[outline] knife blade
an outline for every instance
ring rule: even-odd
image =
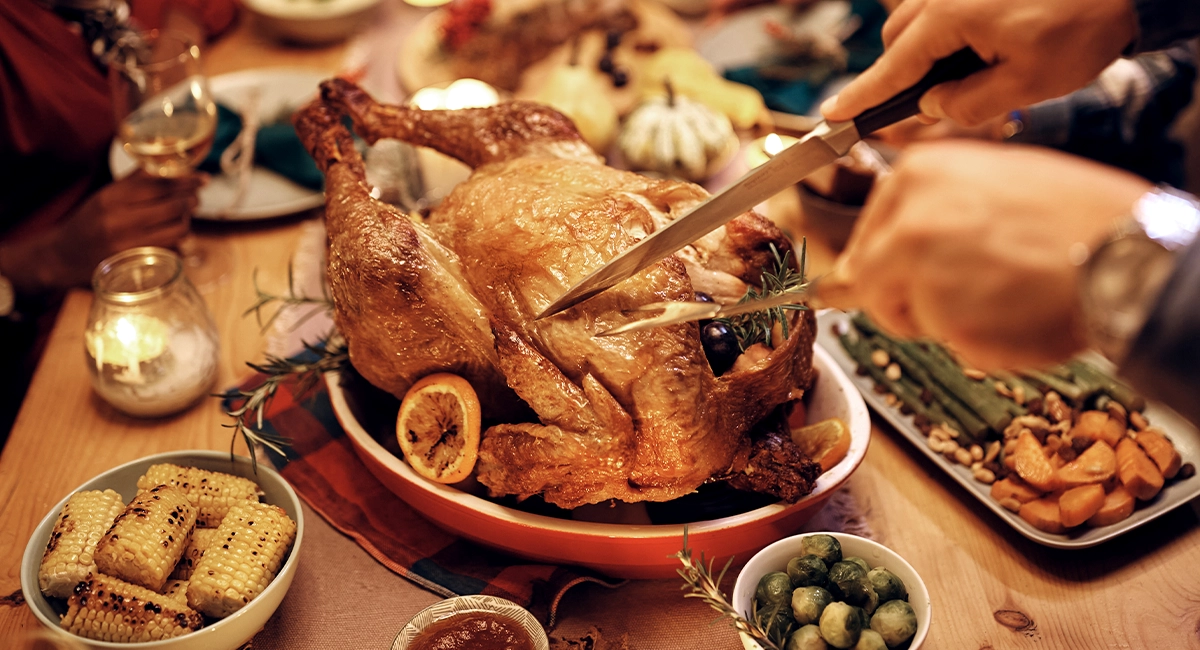
[[[785,292],[759,300],[753,300],[725,306],[712,302],[688,301],[669,301],[652,303],[624,312],[635,315],[662,312],[645,318],[641,318],[596,334],[601,337],[645,330],[663,326],[713,318],[725,318],[780,307],[806,308],[817,309],[827,306],[842,307],[841,296],[846,287],[832,275],[816,278]]]
[[[930,88],[944,82],[961,79],[988,66],[971,49],[965,48],[937,63],[918,83],[878,106],[866,111],[852,121],[833,123],[823,121],[809,134],[762,165],[752,170],[731,186],[621,253],[582,279],[544,309],[534,320],[539,320],[563,311],[609,288],[689,244],[847,153],[851,146],[867,134],[918,113],[920,97]]]

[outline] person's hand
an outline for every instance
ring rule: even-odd
[[[175,247],[188,231],[190,217],[197,204],[197,191],[205,181],[205,176],[195,175],[172,179],[152,177],[139,170],[126,178],[112,182],[92,195],[54,229],[20,242],[6,242],[0,248],[0,272],[11,280],[18,291],[32,293],[87,285],[97,264],[114,253],[137,246]]]
[[[864,309],[884,328],[902,337],[927,336],[948,344],[968,361],[982,368],[1029,366],[1062,360],[1085,345],[1077,288],[1082,260],[1128,214],[1136,199],[1153,187],[1145,180],[1122,171],[1046,149],[960,140],[914,145],[900,158],[893,174],[881,180],[867,202],[843,255],[837,261],[833,277],[848,283],[847,300]]]
[[[976,126],[963,126],[952,120],[942,120],[930,124],[916,117],[906,119],[873,132],[870,137],[878,140],[898,149],[919,142],[959,138],[976,139],[990,141],[1000,141],[1004,139],[1004,128],[1009,120],[1007,114],[989,119]]]
[[[1066,94],[1088,84],[1132,42],[1138,30],[1131,0],[906,0],[898,6],[883,28],[884,55],[821,108],[828,120],[849,120],[915,84],[936,61],[969,46],[991,67],[960,81],[942,84],[927,92],[921,101],[921,113],[932,118],[948,117],[971,127],[987,119],[1036,102]]]

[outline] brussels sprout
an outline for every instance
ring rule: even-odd
[[[756,595],[759,611],[764,612],[769,612],[780,606],[786,608],[790,601],[792,594],[792,586],[787,574],[782,572],[773,572],[765,575],[760,579],[756,591]]]
[[[917,627],[916,617],[912,608],[907,602],[900,600],[891,600],[880,605],[870,620],[870,628],[880,634],[886,644],[890,648],[894,648],[905,642],[915,635]]]
[[[801,538],[801,554],[812,554],[823,560],[827,565],[831,565],[842,560],[842,551],[840,543],[836,538],[825,534],[817,534]]]
[[[869,616],[873,614],[876,610],[881,601],[877,593],[872,589],[868,589],[868,600],[862,607],[864,614],[868,617],[868,621],[864,621],[864,627],[869,624]]]
[[[791,604],[793,616],[800,625],[814,624],[818,622],[824,609],[833,601],[832,596],[825,588],[815,586],[797,588],[792,595]]]
[[[842,602],[834,602],[827,606],[821,616],[819,626],[822,638],[830,645],[836,648],[843,649],[851,648],[858,640],[863,626],[863,615],[860,609]]]
[[[866,605],[873,590],[871,584],[867,578],[867,572],[853,562],[841,561],[830,567],[829,576],[829,590],[835,599],[844,601],[851,605],[858,607]]]
[[[801,587],[815,586],[824,587],[828,580],[828,568],[824,561],[812,554],[792,558],[787,565],[787,573],[790,577],[792,586],[796,588]]]
[[[884,567],[877,567],[869,571],[867,576],[874,590],[878,594],[880,602],[886,602],[890,600],[902,600],[907,601],[908,596],[906,587],[901,579]]]
[[[802,627],[790,636],[784,650],[828,650],[829,646],[820,635],[818,626],[809,624]]]
[[[855,556],[843,558],[843,561],[855,563],[864,569],[864,571],[869,572],[871,568],[864,558]]]
[[[774,612],[774,616],[765,622],[764,628],[770,637],[787,638],[798,626],[789,607],[785,604],[780,610]],[[771,615],[770,610],[764,615]]]
[[[888,650],[887,646],[884,641],[881,635],[873,630],[869,629],[864,629],[861,633],[858,641],[852,650]]]

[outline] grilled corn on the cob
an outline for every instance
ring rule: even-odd
[[[171,579],[164,588],[162,595],[172,599],[186,606],[187,602],[186,592],[188,584],[188,580],[184,579]]]
[[[205,551],[216,538],[217,528],[194,528],[190,540],[170,577],[177,580],[188,580],[195,566]]]
[[[258,501],[261,493],[258,485],[253,480],[224,473],[170,464],[157,464],[148,468],[146,472],[138,481],[138,491],[147,490],[161,484],[173,485],[183,490],[193,505],[198,509],[197,526],[204,528],[217,528],[231,505],[247,501]]]
[[[71,496],[63,508],[52,532],[41,562],[38,575],[40,589],[47,596],[66,598],[70,596],[73,588],[95,570],[94,554],[99,541],[125,506],[122,496],[111,489],[79,492]]]
[[[196,517],[196,511],[180,488],[161,485],[139,494],[116,519],[111,527],[97,545],[95,560],[99,572],[160,592],[174,569],[188,543]]]
[[[68,611],[61,617],[60,625],[68,632],[94,640],[118,642],[140,642],[175,637],[198,629],[204,624],[201,615],[178,601],[106,575],[93,575],[77,584],[68,600]]]
[[[195,567],[188,586],[187,599],[191,607],[212,617],[225,617],[235,612],[260,594],[275,576],[295,538],[297,524],[278,506],[254,502],[232,506],[218,529],[217,538],[205,552]]]

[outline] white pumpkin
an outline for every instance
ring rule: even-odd
[[[728,118],[700,103],[668,91],[667,96],[649,99],[640,105],[626,118],[618,138],[618,146],[628,168],[639,171],[652,171],[693,181],[702,181],[720,170],[737,150],[738,140]]]

